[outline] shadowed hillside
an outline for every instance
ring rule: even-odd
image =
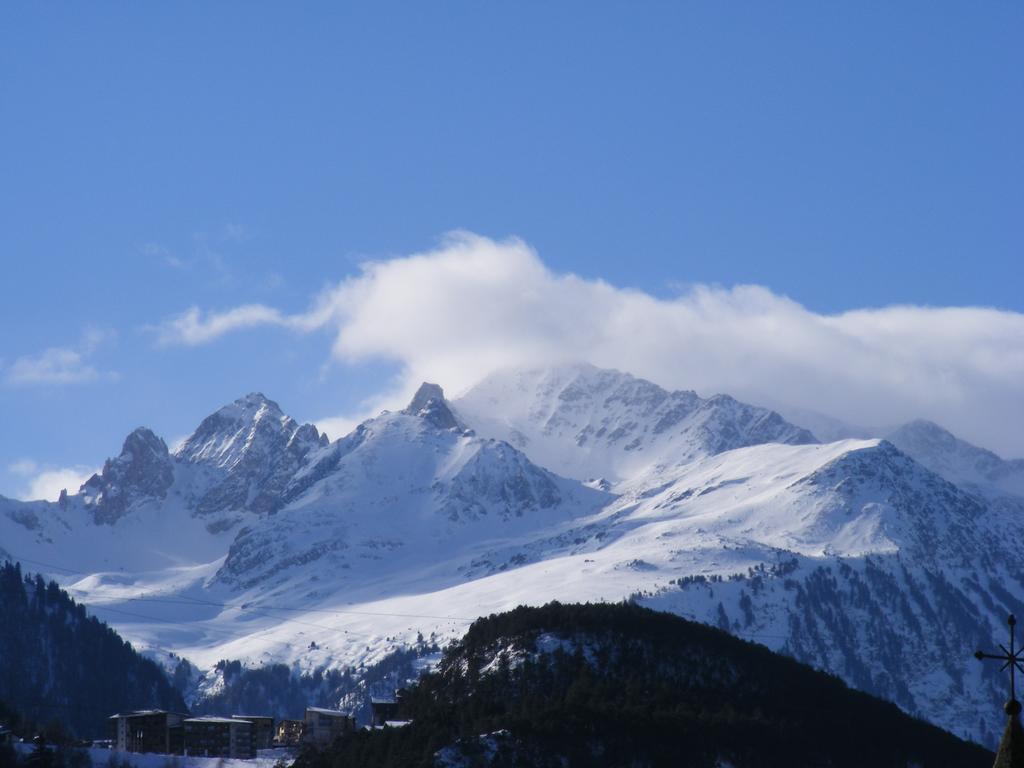
[[[940,767],[989,768],[993,754],[903,713],[893,705],[849,688],[840,680],[705,625],[632,605],[564,605],[552,603],[540,608],[522,608],[476,621],[461,641],[448,648],[439,668],[403,695],[402,716],[414,720],[409,726],[364,733],[323,753],[304,753],[296,768],[383,768],[393,766],[673,766],[757,768],[761,766]]]

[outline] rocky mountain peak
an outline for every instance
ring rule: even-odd
[[[412,414],[417,413],[426,407],[431,400],[434,400],[443,402],[445,399],[443,390],[441,386],[430,382],[423,382],[418,389],[404,412]]]
[[[278,404],[260,392],[252,392],[236,400],[220,410],[237,413],[240,418],[258,419],[267,418],[274,419],[287,418]]]
[[[931,421],[923,419],[916,419],[899,427],[891,432],[889,437],[900,436],[947,447],[955,446],[958,440],[953,434],[939,425]]]
[[[261,392],[251,392],[235,400],[234,404],[245,405],[250,405],[259,406],[268,405],[280,409],[276,402],[271,400]]]
[[[313,446],[322,447],[328,445],[330,441],[326,433],[322,433],[312,424],[307,423],[299,426],[288,443],[289,450],[298,447],[306,449]]]
[[[163,463],[168,455],[168,449],[165,441],[146,427],[139,427],[132,431],[125,439],[119,459],[134,461],[146,461],[151,457]]]
[[[230,468],[239,462],[246,454],[272,447],[264,444],[268,442],[276,444],[281,436],[287,441],[298,427],[295,421],[283,413],[277,403],[257,392],[248,394],[219,409],[204,419],[190,437],[182,445],[175,455],[187,461],[198,463],[210,463],[222,468]]]
[[[223,477],[207,490],[196,504],[197,513],[208,514],[229,510],[246,510],[262,513],[274,512],[281,504],[281,493],[291,477],[303,464],[308,453],[327,444],[327,438],[312,424],[301,425],[282,411],[278,404],[261,393],[255,392],[246,395],[219,409],[205,419],[175,454],[180,461],[212,467]]]
[[[120,455],[105,462],[101,474],[93,476],[79,489],[93,509],[95,522],[112,524],[125,514],[134,503],[145,499],[164,498],[174,478],[172,461],[165,442],[148,429],[140,426],[126,437]]]
[[[448,405],[441,387],[435,383],[423,382],[417,391],[407,407],[403,412],[409,415],[420,416],[435,426],[441,429],[448,429],[460,427],[458,422]]]

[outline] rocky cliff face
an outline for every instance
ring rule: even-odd
[[[250,588],[272,578],[276,583],[317,573],[317,580],[347,580],[358,571],[375,570],[374,563],[388,570],[403,570],[415,563],[444,560],[478,542],[538,528],[555,518],[566,519],[599,509],[611,496],[557,476],[532,464],[524,455],[506,443],[479,437],[456,424],[438,388],[431,392],[424,387],[403,412],[386,413],[361,425],[352,435],[310,455],[306,466],[285,490],[288,505],[279,514],[248,525],[233,544],[217,578],[228,584]]]
[[[218,479],[197,498],[194,509],[201,514],[212,514],[230,511],[248,511],[260,514],[274,512],[281,507],[284,489],[303,465],[305,457],[311,450],[325,446],[328,440],[311,424],[300,425],[282,412],[278,405],[261,394],[253,393],[237,400],[206,418],[175,454],[178,460],[210,468],[218,473]]]
[[[126,438],[119,457],[105,461],[101,474],[92,476],[82,487],[80,492],[93,514],[96,523],[112,524],[125,515],[132,506],[146,501],[163,499],[174,480],[173,466],[166,444],[149,429],[139,427]]]
[[[403,413],[410,415],[419,416],[427,420],[436,427],[443,429],[456,429],[460,426],[448,405],[441,387],[435,384],[423,383]]]

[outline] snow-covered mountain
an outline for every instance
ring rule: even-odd
[[[252,393],[220,409],[205,419],[175,454],[178,459],[192,464],[210,468],[218,477],[195,503],[195,510],[203,515],[240,509],[260,513],[274,512],[281,507],[283,490],[303,464],[303,460],[311,450],[327,445],[328,441],[312,424],[299,425],[282,412],[279,406],[259,393]]]
[[[985,719],[1004,696],[997,674],[976,664],[970,653],[1001,638],[1005,613],[1024,610],[1024,570],[1017,565],[1024,538],[1014,525],[1024,510],[1012,486],[1016,464],[911,424],[886,439],[844,440],[822,444],[775,413],[722,397],[668,391],[620,372],[570,366],[494,375],[450,404],[437,385],[425,384],[402,412],[385,412],[331,443],[312,426],[298,424],[262,395],[249,395],[213,413],[173,454],[147,429],[136,430],[100,474],[57,503],[0,500],[0,552],[53,575],[123,634],[159,657],[177,654],[208,670],[220,659],[285,662],[305,671],[370,663],[423,634],[441,640],[459,635],[473,618],[525,603],[636,600],[715,624],[832,672],[960,734],[991,741],[1000,718]]]
[[[367,579],[371,573],[390,579],[389,590],[422,588],[425,578],[443,582],[462,580],[462,574],[445,557],[468,562],[472,552],[573,521],[606,505],[610,495],[559,477],[532,464],[523,454],[505,443],[479,437],[457,424],[436,385],[424,385],[409,408],[399,413],[385,413],[360,425],[354,433],[310,455],[280,496],[287,505],[276,515],[266,516],[240,531],[215,579],[230,586],[272,588],[295,579],[303,583],[329,579],[332,590]],[[432,388],[436,397],[423,397]]]
[[[822,441],[831,442],[847,439],[861,439],[884,438],[918,462],[950,481],[989,498],[1004,499],[1009,496],[1024,499],[1024,459],[1005,460],[991,451],[971,444],[931,421],[918,419],[896,427],[866,427],[853,425],[814,411],[787,405],[778,411],[791,422],[806,428]]]
[[[1004,460],[992,452],[962,440],[933,422],[918,420],[904,425],[888,434],[887,439],[918,462],[950,481],[988,496],[1001,496],[1010,495],[1024,498],[1024,459]]]
[[[100,474],[94,474],[82,487],[80,492],[84,502],[91,510],[94,522],[113,525],[133,507],[147,500],[158,502],[164,498],[174,481],[173,465],[165,442],[147,428],[138,428],[126,437],[120,456],[106,461]],[[61,498],[66,502],[66,495]]]
[[[588,365],[573,365],[554,368],[494,373],[454,401],[455,411],[480,432],[515,445],[540,464],[562,474],[582,480],[601,479],[614,483],[662,466],[673,465],[736,448],[767,443],[801,444],[818,442],[809,431],[791,425],[773,411],[741,403],[724,394],[705,399],[690,391],[667,391],[647,381],[616,371],[598,369]]]

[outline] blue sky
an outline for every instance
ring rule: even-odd
[[[1024,242],[1024,7],[1017,3],[442,3],[374,4],[186,3],[4,4],[0,10],[0,251],[3,291],[0,306],[0,494],[19,494],[43,468],[99,465],[133,427],[145,423],[170,440],[187,432],[214,407],[250,390],[264,390],[300,419],[352,413],[395,381],[410,360],[378,349],[357,358],[330,353],[339,328],[325,325],[299,334],[277,324],[244,329],[202,344],[160,343],[159,327],[194,306],[211,313],[254,303],[291,314],[305,312],[323,291],[361,274],[359,264],[434,249],[448,231],[464,229],[495,240],[522,237],[554,277],[570,273],[668,301],[696,285],[759,285],[819,315],[899,304],[936,307],[991,306],[1017,318],[1024,309],[1021,259]]]

